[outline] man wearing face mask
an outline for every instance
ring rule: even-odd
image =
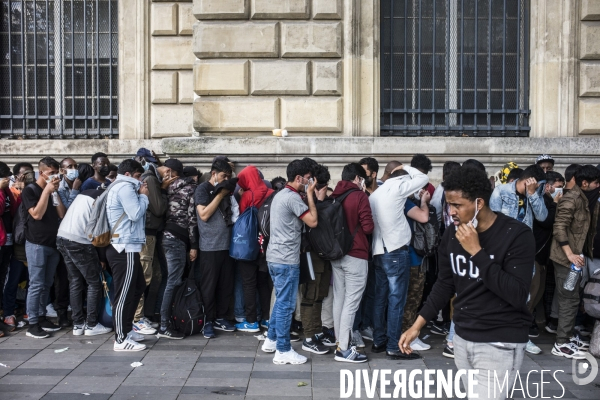
[[[104,153],[98,152],[100,153],[96,153],[91,157],[92,165],[95,171],[94,176],[86,180],[82,185],[80,189],[81,192],[86,190],[97,189],[95,190],[106,188],[111,182],[107,177],[110,173],[110,167],[109,169],[110,162],[107,155]]]
[[[171,175],[171,171],[169,167],[156,165],[158,161],[149,150],[142,148],[138,150],[135,160],[141,164],[145,171],[141,177],[141,181],[147,185],[149,205],[146,214],[146,222],[145,229],[146,241],[140,253],[140,259],[147,287],[151,284],[153,272],[153,264],[156,251],[162,251],[157,246],[158,239],[164,228],[164,224],[165,214],[168,206],[166,189],[177,177]],[[148,335],[155,334],[158,325],[146,318],[144,312],[144,303],[145,297],[143,294],[135,312],[133,328],[137,333]],[[165,265],[164,275],[164,279],[166,283],[167,270]]]
[[[48,333],[62,329],[45,318],[49,289],[53,282],[56,269],[60,259],[60,254],[56,247],[56,241],[60,220],[66,215],[66,208],[56,193],[60,182],[59,173],[60,165],[56,160],[50,157],[45,157],[39,161],[39,176],[36,182],[24,188],[21,197],[25,208],[28,212],[25,232],[26,242],[25,246],[29,273],[29,289],[27,297],[27,309],[30,327],[27,332],[27,336],[37,338],[44,338],[49,337]]]
[[[219,159],[212,164],[209,180],[200,184],[196,190],[194,197],[198,218],[200,260],[197,264],[199,271],[195,276],[203,278],[197,283],[201,290],[206,314],[206,321],[203,334],[205,338],[215,338],[214,330],[233,332],[236,328],[226,317],[233,294],[235,261],[229,256],[229,249],[232,225],[231,194],[234,190],[238,179],[230,180],[233,170],[227,161]]]
[[[553,171],[547,171],[546,176],[545,193],[543,197],[545,205],[548,211],[548,217],[543,221],[534,220],[533,227],[533,231],[536,242],[536,259],[535,268],[540,271],[539,282],[539,290],[532,290],[532,292],[538,293],[530,302],[530,313],[534,310],[544,294],[546,279],[548,270],[548,266],[552,267],[549,259],[552,235],[556,212],[557,205],[562,196],[562,191],[565,184],[565,180],[563,176],[557,172]],[[538,328],[534,318],[530,332],[530,337],[535,337],[539,336]],[[551,321],[556,326],[557,321]],[[553,277],[553,267],[551,271]]]
[[[447,229],[439,246],[438,279],[412,327],[401,336],[399,343],[400,350],[409,355],[412,351],[410,345],[428,321],[432,320],[456,292],[453,319],[457,328],[453,341],[456,367],[460,370],[479,370],[474,389],[479,398],[494,399],[504,399],[505,392],[497,393],[496,397],[490,397],[488,390],[488,374],[493,376],[494,370],[501,380],[508,373],[508,382],[514,382],[516,374],[522,364],[531,318],[527,305],[535,255],[535,242],[531,229],[512,218],[492,211],[488,205],[492,190],[485,172],[465,165],[450,174],[444,181],[445,195],[454,224],[454,229]],[[462,382],[467,385],[466,378]]]
[[[79,174],[77,162],[74,159],[67,157],[60,162],[61,168],[60,172],[63,176],[59,186],[58,193],[64,205],[68,209],[75,198],[79,194],[82,183],[78,178]]]

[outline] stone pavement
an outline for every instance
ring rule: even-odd
[[[414,361],[387,361],[382,354],[370,354],[369,364],[356,365],[334,362],[331,354],[322,356],[310,355],[308,364],[294,366],[277,366],[272,363],[273,356],[260,351],[260,342],[251,334],[238,333],[220,334],[218,338],[210,341],[198,335],[179,341],[166,340],[148,336],[146,342],[149,350],[137,353],[117,353],[112,350],[113,335],[89,337],[72,335],[70,330],[57,332],[50,339],[38,340],[26,337],[23,330],[0,340],[0,374],[0,399],[13,400],[28,399],[67,400],[141,399],[148,400],[226,399],[269,400],[339,399],[340,393],[340,369],[444,369],[455,369],[453,360],[442,357],[443,337],[431,336],[424,340],[433,345],[433,349],[421,353],[425,359]],[[540,356],[526,356],[522,370],[523,382],[530,370],[565,370],[556,376],[565,388],[564,399],[600,399],[600,376],[591,384],[582,387],[574,384],[571,375],[571,361],[550,355],[553,337],[544,333],[535,341],[544,351]],[[545,391],[544,397],[560,396],[563,392],[550,374],[545,374]],[[129,365],[138,360],[144,365],[134,368]],[[67,352],[55,353],[56,349],[66,348]],[[298,350],[302,346],[299,342],[292,345]],[[302,381],[307,386],[297,386]],[[539,374],[533,376],[539,382]],[[362,398],[366,398],[363,388]]]

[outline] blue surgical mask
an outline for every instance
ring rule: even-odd
[[[79,171],[76,169],[67,169],[65,175],[68,180],[73,181],[78,178],[79,174]]]
[[[146,162],[146,163],[142,165],[144,170],[147,171],[149,169],[150,165],[150,163]]]

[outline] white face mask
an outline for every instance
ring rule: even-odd
[[[551,196],[553,199],[557,197],[555,196],[559,196],[558,195],[563,193],[563,188],[555,188],[554,194],[553,192],[551,195]]]
[[[58,174],[53,174],[55,175],[50,175],[46,181],[48,183],[49,183],[56,178],[60,177],[59,176]]]
[[[476,210],[474,216],[470,222],[467,224],[473,226],[473,228],[477,228],[478,224],[477,216],[479,211],[478,207],[478,199],[476,199],[475,204]],[[458,230],[458,226],[455,226],[455,230]]]

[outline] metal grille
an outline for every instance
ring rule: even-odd
[[[529,12],[529,0],[381,0],[381,136],[528,136],[529,132]]]
[[[1,0],[0,55],[0,138],[118,138],[118,26],[117,13],[118,5],[116,0]]]

